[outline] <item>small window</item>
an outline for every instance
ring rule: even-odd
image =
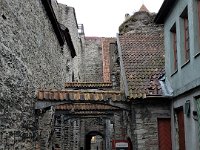
[[[173,73],[178,69],[178,65],[177,52],[177,43],[176,28],[176,24],[174,24],[171,29],[170,32],[171,30],[171,47],[172,51],[171,52],[172,56],[171,54],[172,59],[172,63],[171,61],[172,65],[173,70],[172,68]]]
[[[183,59],[182,59],[184,64],[190,60],[190,43],[189,28],[188,13],[188,11],[187,6],[181,15],[181,19],[183,20],[183,26],[182,30],[183,28],[184,40],[183,38],[184,42],[184,45],[182,53],[183,53]]]

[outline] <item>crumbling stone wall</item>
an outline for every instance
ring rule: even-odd
[[[71,57],[67,46],[65,45],[62,51],[49,19],[40,0],[28,1],[7,0],[5,1],[1,0],[0,3],[0,68],[0,76],[0,149],[16,149],[25,150],[34,149],[35,146],[36,128],[34,107],[35,99],[35,94],[38,88],[47,88],[51,89],[56,88],[64,88],[64,82],[66,82],[70,75],[66,68],[67,60]]]
[[[114,90],[120,90],[120,77],[121,79],[120,72],[120,63],[118,51],[117,44],[115,40],[111,42],[110,42],[109,46],[110,56],[110,72],[111,80],[113,87]]]
[[[120,34],[129,33],[136,33],[153,32],[162,31],[163,29],[162,25],[157,25],[154,23],[154,19],[156,15],[155,13],[143,12],[144,11],[140,12],[136,12],[126,20],[119,26],[119,32]]]

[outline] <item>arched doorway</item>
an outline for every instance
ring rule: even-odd
[[[103,134],[97,131],[92,131],[90,132],[85,135],[85,150],[103,150],[104,136]]]
[[[132,142],[130,138],[131,137],[127,137],[127,138],[129,145],[130,148],[128,149],[133,150],[133,147]]]

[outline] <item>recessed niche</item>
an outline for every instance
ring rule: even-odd
[[[5,15],[3,14],[2,13],[2,17],[5,21],[7,19]]]

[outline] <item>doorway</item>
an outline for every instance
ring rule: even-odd
[[[105,144],[104,139],[104,135],[97,131],[92,131],[88,133],[85,135],[85,150],[104,150],[103,148],[104,146],[104,142]]]

